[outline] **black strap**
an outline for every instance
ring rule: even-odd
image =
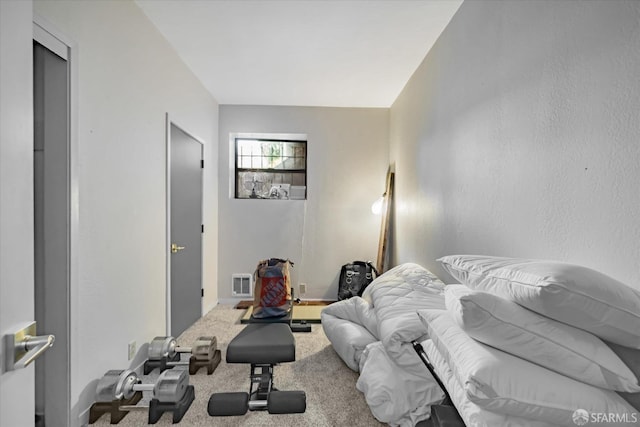
[[[272,266],[278,263],[284,263],[288,262],[293,268],[294,262],[288,259],[275,258],[271,258],[267,260],[267,262],[268,266]]]
[[[416,341],[412,341],[411,343],[414,349],[417,353],[420,358],[426,366],[442,390],[445,395],[445,398],[441,404],[453,406],[451,398],[446,388],[436,373],[423,348],[421,344]]]
[[[367,271],[367,273],[371,274],[371,272],[375,273],[375,276],[371,276],[374,278],[378,276],[379,275],[377,270],[371,261],[354,261],[350,264],[354,265],[358,265],[365,266]]]
[[[371,270],[372,270],[374,274],[375,272],[375,276],[372,277],[374,278],[378,277],[379,274],[377,270],[374,266],[369,260],[367,263],[367,264]]]

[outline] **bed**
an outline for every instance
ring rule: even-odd
[[[460,284],[446,285],[430,272],[417,264],[402,264],[380,276],[358,297],[330,305],[322,312],[322,325],[336,352],[351,369],[360,373],[356,386],[364,395],[374,417],[393,426],[412,426],[430,417],[430,406],[442,402],[445,394],[414,349],[412,343],[419,343],[465,424],[469,426],[572,426],[593,423],[624,426],[640,424],[640,292],[588,268],[557,262],[454,254],[437,260]]]

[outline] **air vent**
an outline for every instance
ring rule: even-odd
[[[235,274],[232,274],[232,296],[243,296],[252,297],[252,274],[248,273],[239,273]]]

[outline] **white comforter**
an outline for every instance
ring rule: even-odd
[[[414,340],[420,341],[427,338],[427,332],[416,313],[417,310],[428,308],[444,309],[443,283],[430,272],[417,264],[407,263],[393,268],[376,279],[365,291],[362,298],[356,297],[335,303],[324,309],[322,313],[322,323],[324,331],[338,354],[350,368],[361,373],[356,386],[364,394],[373,414],[377,419],[390,425],[411,426],[428,417],[431,403],[442,401],[443,394],[411,345]]]

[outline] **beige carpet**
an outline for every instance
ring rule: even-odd
[[[216,335],[218,342],[218,348],[222,350],[222,361],[214,373],[208,377],[204,369],[190,377],[190,383],[195,386],[196,399],[178,426],[182,427],[221,426],[273,426],[282,427],[383,426],[371,414],[362,394],[355,387],[357,374],[349,369],[335,353],[324,333],[320,324],[312,324],[312,333],[296,333],[296,362],[279,365],[275,368],[274,383],[281,390],[305,390],[307,398],[307,409],[304,414],[272,415],[265,411],[247,412],[245,416],[223,417],[210,417],[207,412],[207,405],[210,395],[215,392],[249,391],[249,365],[225,364],[226,347],[230,341],[245,326],[239,323],[245,311],[228,306],[217,306],[178,338],[178,344],[189,346],[200,335]],[[118,424],[124,426],[136,426],[147,425],[147,413],[142,411],[133,411]],[[156,425],[172,425],[172,418],[170,413],[165,413]],[[95,425],[109,426],[108,415],[104,415]]]

